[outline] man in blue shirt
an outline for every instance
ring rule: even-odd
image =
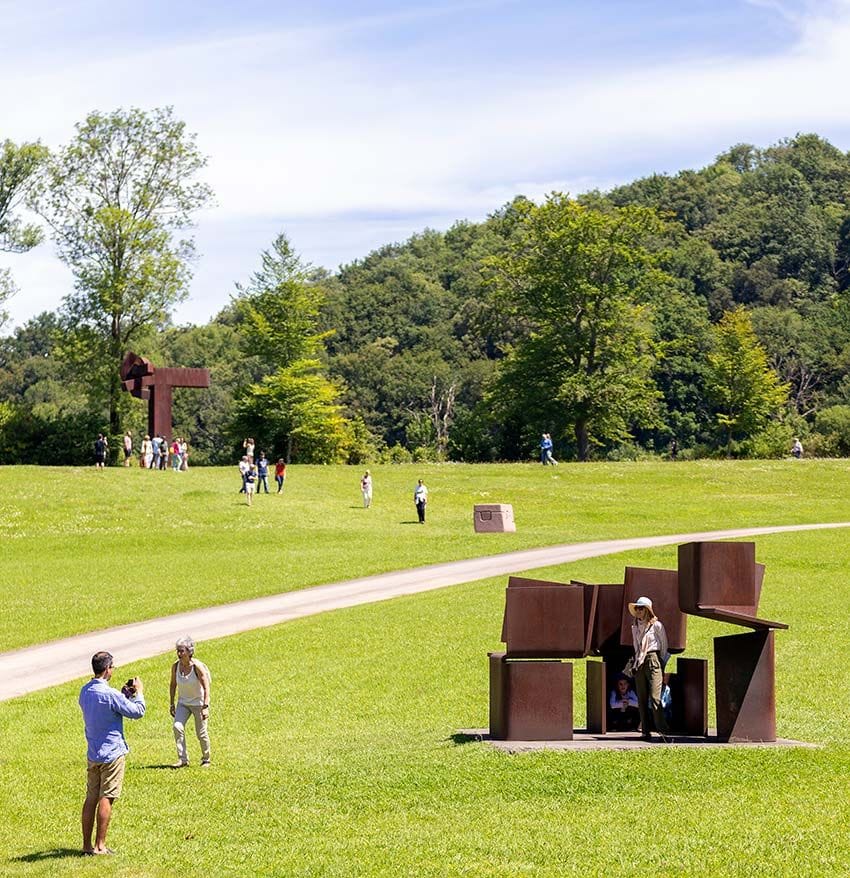
[[[113,801],[120,796],[125,766],[125,757],[129,750],[123,735],[123,717],[138,719],[145,714],[142,681],[133,677],[131,690],[125,687],[126,695],[108,686],[114,670],[113,656],[107,652],[97,652],[91,660],[94,677],[80,690],[79,703],[83,714],[87,744],[87,791],[82,813],[83,854],[93,855],[113,853],[105,843],[111,817]],[[96,821],[95,842],[92,846],[92,835]]]

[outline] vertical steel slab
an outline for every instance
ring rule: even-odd
[[[732,742],[774,742],[776,738],[775,703],[775,647],[773,630],[760,630],[749,633],[714,638],[716,711],[718,738]]]
[[[572,663],[559,661],[507,660],[503,653],[490,653],[490,733],[493,738],[503,740],[573,740],[573,706]]]
[[[606,662],[587,661],[585,665],[586,669],[586,728],[589,733],[598,734],[607,734],[607,712],[608,696],[606,682]]]
[[[678,657],[677,662],[677,694],[681,700],[681,709],[674,703],[674,715],[679,721],[679,732],[686,735],[699,736],[706,736],[708,732],[708,661],[704,659]]]

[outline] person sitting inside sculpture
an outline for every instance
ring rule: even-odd
[[[665,672],[662,677],[663,682],[661,694],[661,707],[668,725],[672,724],[673,717],[672,704],[672,695],[670,685],[670,673]]]
[[[639,727],[640,715],[637,694],[631,687],[631,682],[626,676],[621,674],[617,679],[615,688],[611,690],[609,698],[609,726],[612,731],[634,731]]]

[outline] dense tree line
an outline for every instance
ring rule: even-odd
[[[175,430],[190,437],[196,462],[231,463],[244,435],[255,435],[271,454],[305,462],[429,459],[522,460],[534,457],[541,432],[551,433],[561,458],[631,459],[676,447],[680,456],[777,456],[788,452],[793,436],[801,436],[809,454],[850,454],[850,157],[816,135],[801,135],[765,149],[736,145],[702,170],[643,178],[605,193],[551,194],[539,205],[519,196],[480,223],[459,222],[445,232],[426,230],[403,243],[387,245],[331,274],[302,263],[283,233],[258,255],[258,267],[222,312],[204,326],[173,327],[169,311],[186,289],[190,243],[171,237],[210,195],[193,177],[203,163],[191,138],[166,110],[148,116],[135,112],[89,117],[72,145],[53,157],[36,145],[7,146],[0,160],[0,242],[15,231],[19,250],[38,243],[39,230],[16,222],[9,196],[4,218],[2,166],[18,167],[17,185],[45,219],[77,284],[56,313],[40,315],[0,340],[0,462],[83,462],[97,429],[144,431],[145,406],[114,389],[115,357],[132,341],[135,350],[164,365],[205,366],[213,371],[210,390],[175,392]],[[138,203],[120,195],[120,184],[62,195],[70,169],[115,136],[128,150],[143,139],[160,146],[135,160],[161,170],[163,216],[147,208],[153,197],[123,182]],[[129,239],[139,246],[129,264],[118,247]],[[91,262],[93,245],[110,245]],[[81,176],[96,181],[105,174],[89,170]]]

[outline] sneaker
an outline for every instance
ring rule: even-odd
[[[201,767],[210,767],[211,763],[209,759],[203,759],[201,763]]]
[[[175,763],[170,766],[175,769],[186,767],[189,765],[188,761],[179,761]]]

